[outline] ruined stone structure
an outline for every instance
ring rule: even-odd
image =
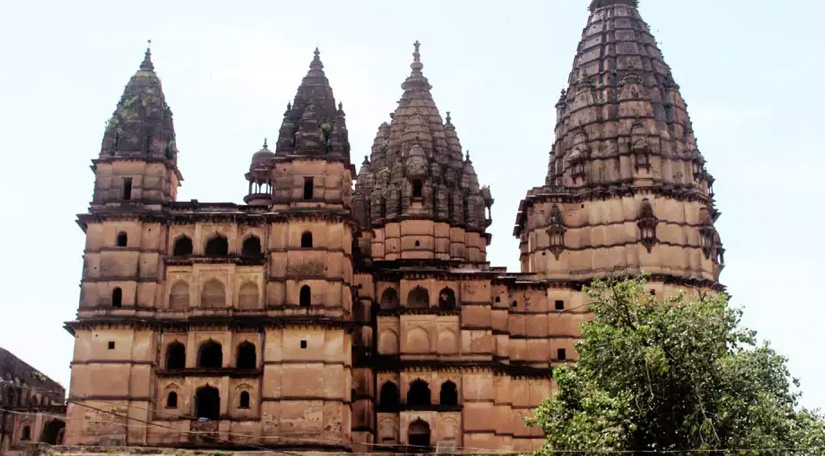
[[[568,86],[556,106],[558,121],[545,184],[531,189],[519,207],[514,234],[521,240],[521,274],[488,265],[491,189],[481,186],[449,113],[443,118],[430,92],[417,43],[400,102],[388,122],[381,124],[368,157],[355,175],[343,106],[335,100],[317,51],[292,103],[287,106],[273,150],[266,144],[252,156],[245,204],[178,202],[175,194],[181,182],[172,118],[148,51],[139,71],[130,80],[105,133],[99,157],[93,161],[96,183],[91,207],[78,219],[87,236],[78,319],[66,324],[76,341],[66,439],[70,444],[103,445],[278,447],[370,451],[434,448],[440,451],[531,450],[544,441],[539,430],[525,428],[522,419],[553,391],[552,367],[576,359],[574,346],[579,324],[587,319],[587,299],[581,288],[594,278],[650,272],[651,291],[661,296],[687,291],[718,290],[723,250],[714,226],[713,181],[698,150],[684,100],[633,0],[596,0],[579,46]]]
[[[22,454],[27,444],[39,442],[55,445],[63,442],[66,410],[64,388],[31,366],[4,349],[0,347],[0,454],[7,455]]]

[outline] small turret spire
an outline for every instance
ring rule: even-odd
[[[144,59],[140,66],[140,70],[145,71],[150,71],[150,72],[154,71],[154,66],[151,59],[151,39],[147,41],[147,50],[146,48]]]
[[[451,113],[452,112],[448,111],[446,113],[446,123],[447,125],[451,125]]]
[[[468,150],[466,151],[465,162],[470,162],[470,151]]]
[[[265,138],[264,141],[263,145],[263,149],[268,149],[268,145],[267,138]]]

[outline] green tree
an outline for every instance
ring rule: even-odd
[[[766,344],[757,344],[755,333],[740,326],[741,311],[730,306],[724,294],[691,299],[684,295],[660,301],[649,294],[643,277],[630,280],[595,281],[588,291],[593,319],[582,325],[582,339],[577,345],[579,359],[576,365],[559,367],[553,372],[558,388],[557,394],[540,405],[528,425],[541,427],[547,435],[546,444],[536,454],[543,456],[567,454],[571,451],[580,451],[584,454],[604,454],[612,451],[677,453],[700,450],[709,455],[825,455],[825,420],[817,413],[798,408],[798,382],[790,377],[785,360]],[[770,452],[765,449],[785,449]]]

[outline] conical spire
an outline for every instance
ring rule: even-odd
[[[685,170],[685,164],[701,160],[692,130],[686,104],[648,26],[641,17],[635,0],[597,0],[591,3],[591,13],[580,43],[569,79],[569,87],[562,94],[556,106],[558,114],[555,134],[556,141],[551,159],[556,162],[548,167],[547,182],[575,188],[608,188],[614,186],[647,185],[653,180],[659,185],[680,187],[708,195],[707,184],[692,178]],[[616,164],[599,173],[590,173],[590,161],[615,160]],[[630,156],[630,161],[619,160],[619,155]],[[653,173],[651,166],[654,162],[660,171]]]
[[[316,47],[306,75],[299,86],[293,103],[288,104],[282,124],[275,153],[280,156],[289,155],[337,156],[345,159],[348,163],[350,149],[342,104],[337,107],[332,89],[323,70],[324,66],[320,58],[320,50]]]
[[[160,80],[154,72],[154,66],[151,60],[151,50],[147,48],[143,61],[138,70],[129,81],[113,115],[107,123],[101,150],[101,157],[112,156],[123,156],[164,157],[174,163],[178,157],[171,111],[165,100]]]

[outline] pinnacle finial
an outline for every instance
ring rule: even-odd
[[[320,70],[324,68],[323,64],[320,59],[320,51],[317,45],[314,51],[314,57],[310,65],[310,68]]]
[[[420,60],[420,48],[421,44],[417,39],[414,45],[415,50],[413,54],[414,60],[410,67],[414,70],[413,71],[417,72],[423,69],[423,65]]]
[[[140,66],[140,70],[145,71],[154,71],[154,66],[151,59],[151,38],[147,42],[147,50],[146,48],[144,59]]]
[[[465,160],[466,162],[470,162],[470,152],[468,149],[466,152]]]
[[[368,155],[365,155],[364,158],[364,160],[362,164],[364,165],[368,165],[369,163],[369,159]]]
[[[263,145],[263,149],[268,149],[268,147],[267,138],[265,137]]]
[[[451,113],[452,112],[448,111],[446,113],[446,124],[451,124]]]

